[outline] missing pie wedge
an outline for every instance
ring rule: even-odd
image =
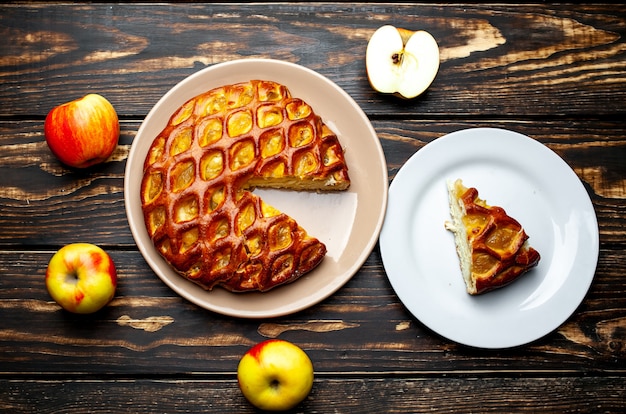
[[[477,295],[500,288],[509,284],[537,265],[541,256],[528,242],[528,236],[520,223],[508,215],[502,207],[488,205],[485,200],[480,199],[476,188],[466,188],[460,179],[448,182],[448,190],[451,220],[445,223],[446,229],[454,233],[456,249],[460,262],[460,266],[467,290],[470,295]]]

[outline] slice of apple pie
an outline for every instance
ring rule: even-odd
[[[537,265],[540,259],[539,253],[529,245],[527,235],[521,225],[500,207],[490,206],[483,200],[479,198],[477,188],[466,188],[460,179],[448,183],[449,204],[452,221],[445,222],[445,227],[454,233],[457,253],[460,260],[460,265],[467,291],[471,295],[481,294],[507,285]]]

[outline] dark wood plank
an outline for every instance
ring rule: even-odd
[[[7,121],[0,125],[0,198],[0,246],[53,245],[57,246],[81,239],[96,243],[132,247],[134,243],[128,227],[124,206],[123,186],[125,162],[135,133],[139,127],[139,122],[122,122],[122,134],[118,148],[109,162],[101,166],[81,171],[66,168],[56,160],[46,145],[43,133],[43,123],[39,121]],[[428,143],[447,133],[466,128],[486,126],[511,129],[530,136],[545,144],[563,158],[582,180],[593,202],[599,222],[602,243],[622,243],[626,238],[624,219],[626,215],[626,188],[624,182],[626,175],[626,128],[622,120],[586,122],[582,121],[546,121],[541,123],[524,121],[487,121],[481,120],[444,122],[436,120],[374,120],[373,124],[382,142],[391,179],[408,158]]]
[[[134,245],[125,215],[123,187],[125,162],[132,139],[139,124],[122,122],[122,134],[117,148],[108,163],[83,170],[76,170],[65,167],[53,156],[46,143],[43,133],[43,121],[11,121],[0,124],[0,206],[0,245],[10,245],[19,240],[32,247],[82,240],[101,244]]]
[[[319,304],[297,314],[274,319],[244,320],[219,315],[198,307],[181,298],[162,283],[151,271],[137,251],[110,251],[120,273],[117,295],[108,307],[95,315],[79,316],[62,311],[48,296],[44,282],[45,267],[53,252],[0,252],[0,312],[2,319],[0,336],[0,371],[41,375],[42,364],[46,366],[46,373],[83,374],[166,375],[225,372],[234,373],[239,359],[248,347],[264,339],[278,337],[298,343],[309,353],[319,372],[366,373],[467,373],[485,371],[505,373],[537,372],[550,373],[602,372],[626,374],[626,345],[623,332],[626,327],[625,268],[623,261],[626,249],[601,250],[598,271],[589,293],[575,314],[554,332],[532,344],[517,348],[501,350],[480,350],[455,344],[433,333],[407,312],[391,288],[382,268],[378,250],[374,251],[361,270],[336,294]]]
[[[338,380],[327,376],[317,376],[310,396],[289,413],[395,413],[418,412],[448,413],[453,412],[499,412],[506,406],[507,412],[524,413],[618,413],[623,409],[626,396],[626,385],[620,377],[598,377],[592,376],[579,378],[559,377],[486,378],[482,377],[433,378],[429,376],[381,379],[367,377]],[[97,413],[101,412],[168,413],[208,412],[231,413],[257,413],[240,393],[234,375],[221,379],[133,379],[110,380],[106,379],[14,381],[0,380],[0,409],[13,413]]]
[[[86,6],[66,4],[18,4],[1,6],[0,20],[4,41],[1,47],[0,87],[1,115],[19,118],[29,115],[42,117],[54,106],[89,92],[100,92],[109,98],[122,116],[143,117],[165,92],[188,75],[213,64],[234,59],[256,57],[279,59],[297,63],[318,71],[336,82],[358,101],[369,115],[460,117],[497,117],[510,116],[538,118],[572,116],[622,116],[625,91],[624,53],[626,8],[624,4],[586,5],[569,4],[531,5],[466,4],[450,5],[299,3],[259,4],[91,4]],[[441,49],[441,68],[433,85],[423,97],[408,103],[378,95],[369,87],[364,64],[367,41],[375,29],[386,22],[405,28],[429,30],[438,41]]]

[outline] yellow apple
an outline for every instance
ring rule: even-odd
[[[438,71],[440,62],[439,49],[436,41],[431,34],[425,31],[413,31],[395,27],[391,25],[385,25],[376,30],[368,42],[366,53],[366,69],[369,82],[373,89],[381,93],[392,94],[408,99],[414,98],[421,94],[431,85]]]
[[[240,360],[237,371],[238,383],[241,390],[246,399],[257,408],[268,411],[282,411],[291,409],[305,399],[312,389],[314,374],[312,362],[306,353],[298,346],[288,341],[277,339],[271,339],[259,343],[249,349]]]
[[[101,95],[95,94],[89,94],[81,98],[65,103],[54,108],[48,113],[44,123],[44,133],[46,141],[53,154],[62,162],[70,167],[85,168],[103,162],[108,159],[117,146],[120,133],[120,127],[117,114],[111,103]]]
[[[47,290],[53,299],[62,307],[70,312],[84,314],[96,312],[110,302],[114,296],[117,284],[117,274],[115,266],[109,255],[102,249],[95,245],[87,243],[73,243],[63,247],[56,252],[49,262],[45,278]]]

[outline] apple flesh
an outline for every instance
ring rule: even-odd
[[[46,286],[50,295],[62,308],[73,313],[86,314],[96,312],[110,302],[114,296],[117,284],[117,273],[114,263],[108,254],[98,246],[87,243],[73,243],[63,247],[56,252],[49,262],[45,278]]]
[[[392,94],[407,99],[411,99],[420,95],[431,85],[438,71],[440,62],[439,49],[436,41],[431,34],[425,31],[411,31],[389,25],[385,25],[376,30],[368,42],[366,53],[366,68],[369,82],[373,89],[381,93]]]
[[[102,96],[97,94],[89,94],[81,98],[55,107],[48,114],[44,123],[44,133],[46,141],[53,154],[63,163],[73,168],[84,168],[101,163],[109,158],[117,146],[120,133],[119,119],[115,110],[111,103]]]
[[[312,362],[306,353],[298,346],[290,342],[278,339],[271,339],[259,343],[248,350],[241,359],[238,366],[237,374],[239,387],[247,400],[257,408],[267,411],[282,411],[291,409],[305,399],[312,389],[314,374]]]

